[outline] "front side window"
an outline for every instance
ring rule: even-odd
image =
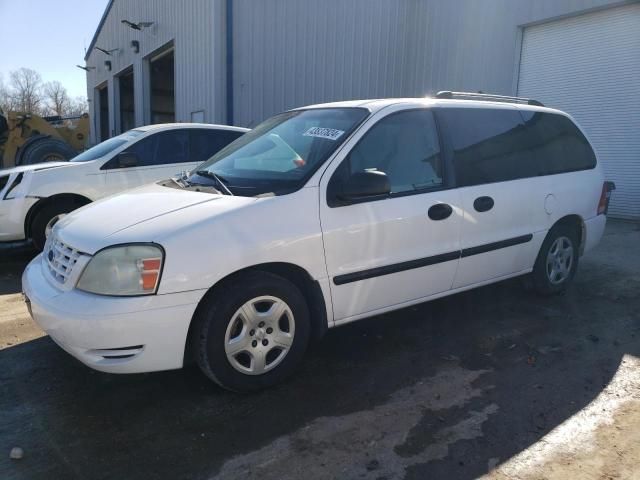
[[[380,171],[386,174],[391,188],[391,194],[424,190],[442,185],[443,181],[442,161],[437,131],[432,112],[428,110],[412,110],[389,115],[378,122],[365,134],[336,171],[332,180],[332,188],[341,182],[345,182],[354,173],[370,170]]]
[[[178,130],[169,130],[156,133],[144,138],[127,148],[125,152],[135,154],[138,161],[137,166],[147,166],[171,164],[176,163],[189,162],[189,141],[187,128]]]
[[[190,161],[189,148],[189,136],[187,128],[186,129],[170,130],[157,133],[153,137],[156,143],[155,148],[155,152],[153,165],[161,165],[177,163],[184,163]]]
[[[189,129],[190,134],[191,162],[203,163],[230,143],[244,134],[240,131],[210,129]]]
[[[212,182],[207,177],[205,172],[214,173],[235,195],[252,196],[268,193],[283,194],[299,189],[310,177],[349,136],[368,114],[367,110],[359,108],[327,108],[291,111],[270,118],[226,147],[198,168],[204,175],[193,174],[189,182],[202,183]]]

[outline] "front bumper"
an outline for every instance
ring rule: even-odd
[[[161,295],[134,297],[107,297],[86,293],[76,290],[62,291],[51,284],[42,268],[41,254],[27,266],[22,278],[23,291],[29,303],[33,319],[60,347],[93,369],[113,373],[137,373],[182,368],[189,325],[197,304],[204,294],[204,290]]]
[[[25,218],[30,208],[37,202],[37,198],[22,197],[24,198],[6,199],[0,198],[0,242],[4,242],[25,240]]]

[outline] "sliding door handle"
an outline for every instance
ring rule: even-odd
[[[428,215],[430,219],[435,221],[442,220],[446,219],[452,214],[453,210],[451,206],[447,204],[442,203],[438,203],[430,207],[428,211]]]
[[[474,209],[478,212],[484,212],[488,211],[492,209],[494,205],[494,201],[491,197],[487,196],[482,196],[475,199],[474,204]]]

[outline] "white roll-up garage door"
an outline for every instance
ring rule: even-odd
[[[610,216],[640,219],[640,4],[636,3],[524,28],[518,88],[518,95],[539,100],[548,106],[561,109],[571,114],[585,130],[597,151],[608,180],[614,181],[617,187],[609,211]]]

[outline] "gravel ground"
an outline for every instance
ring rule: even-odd
[[[297,376],[277,388],[247,396],[225,392],[206,380],[195,367],[173,372],[123,376],[105,374],[89,370],[57,347],[30,320],[20,297],[20,274],[34,252],[24,247],[0,248],[0,479],[70,479],[153,478],[368,479],[485,478],[496,479],[640,479],[640,252],[640,224],[610,221],[602,245],[582,259],[574,286],[564,295],[544,299],[524,290],[515,279],[335,329],[310,351]],[[9,459],[9,453],[16,446],[25,450],[22,460]]]

